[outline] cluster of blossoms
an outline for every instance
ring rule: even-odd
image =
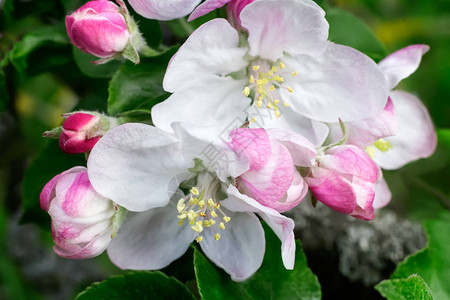
[[[380,169],[397,169],[414,160],[430,156],[436,147],[436,137],[429,114],[417,96],[393,88],[416,70],[428,45],[412,45],[390,55],[377,64],[358,50],[328,41],[328,26],[324,12],[315,2],[308,0],[207,0],[197,7],[199,0],[128,0],[137,13],[149,18],[167,20],[191,14],[190,20],[226,4],[229,20],[213,19],[197,29],[180,48],[168,65],[163,84],[164,89],[172,94],[168,99],[154,106],[151,113],[153,125],[130,123],[96,113],[80,112],[71,114],[59,130],[61,148],[68,153],[89,152],[87,167],[75,167],[54,177],[41,192],[41,206],[52,216],[52,232],[58,255],[72,258],[93,257],[107,249],[110,258],[119,268],[152,270],[164,268],[182,255],[193,241],[198,242],[205,255],[237,281],[245,280],[261,266],[265,250],[265,239],[261,219],[280,237],[282,261],[287,269],[293,269],[295,258],[294,221],[281,214],[294,208],[304,199],[316,200],[341,213],[365,220],[374,219],[374,211],[390,202],[391,194]],[[66,19],[68,33],[74,45],[103,59],[119,58],[131,44],[135,49],[133,36],[141,37],[139,33],[130,33],[129,24],[134,24],[122,2],[120,7],[109,1],[90,1]]]

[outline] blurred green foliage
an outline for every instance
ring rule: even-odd
[[[208,19],[224,15],[224,9],[209,14],[192,23],[187,23],[185,19],[168,22],[151,21],[138,16],[130,9],[150,46],[166,53],[154,58],[144,58],[139,66],[115,61],[99,67],[89,64],[93,57],[82,53],[70,45],[64,29],[64,17],[87,1],[73,0],[31,1],[23,0],[2,0],[0,4],[0,227],[0,240],[6,244],[6,233],[11,222],[16,222],[18,213],[23,212],[22,221],[42,225],[44,239],[49,237],[49,218],[39,207],[39,193],[46,182],[62,171],[76,165],[83,165],[85,161],[83,155],[71,156],[63,154],[55,141],[46,141],[41,136],[42,132],[60,125],[63,120],[60,114],[79,109],[94,110],[116,114],[141,108],[142,117],[146,119],[148,110],[167,96],[161,85],[166,65],[179,44],[183,42],[192,31]],[[446,283],[449,279],[450,265],[446,257],[450,219],[441,215],[450,209],[450,100],[450,2],[445,0],[426,1],[414,0],[322,0],[317,2],[325,8],[330,26],[330,40],[355,47],[378,61],[386,55],[408,45],[418,43],[431,45],[431,51],[424,56],[420,69],[397,88],[416,93],[427,106],[438,129],[439,147],[432,159],[415,162],[397,172],[384,172],[393,194],[393,200],[390,207],[411,219],[425,223],[430,241],[426,249],[408,259],[398,267],[390,282],[386,282],[378,287],[384,296],[407,293],[412,281],[415,286],[428,286],[437,300],[450,298]],[[247,292],[260,299],[268,293],[267,282],[272,281],[279,286],[288,285],[287,291],[294,291],[293,296],[301,290],[312,299],[320,298],[320,288],[315,277],[306,266],[306,261],[298,243],[297,264],[305,273],[295,271],[288,276],[280,270],[279,243],[273,242],[277,247],[268,249],[262,271],[257,274],[258,283],[246,288]],[[25,279],[18,264],[4,246],[0,244],[0,298],[17,299],[38,299],[42,298]],[[205,258],[199,251],[195,250],[196,264],[205,266],[196,275],[201,289],[212,291],[215,285],[222,288],[225,296],[229,291],[224,288],[238,286]],[[89,290],[96,299],[95,290],[103,287],[110,288],[107,282]],[[292,287],[294,280],[307,283],[307,286]],[[175,263],[164,271],[169,273],[177,269],[179,264]],[[195,288],[194,278],[186,278]],[[275,240],[274,235],[268,232],[268,239]],[[183,258],[192,259],[192,251]],[[268,266],[268,261],[278,261],[272,266]],[[415,272],[421,277],[410,277]],[[165,276],[154,273],[148,276]]]

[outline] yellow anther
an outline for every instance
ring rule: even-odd
[[[202,221],[199,221],[194,224],[196,225],[191,226],[192,230],[193,230],[198,233],[201,233],[203,230]]]
[[[374,146],[369,146],[365,149],[366,153],[370,156],[368,157],[374,158],[376,153],[375,148]]]
[[[245,87],[243,91],[243,94],[248,97],[250,93],[250,88],[249,87]]]
[[[178,223],[179,227],[180,226],[184,223],[184,220],[180,220]]]
[[[180,199],[177,204],[177,207],[178,213],[181,213],[184,209],[186,206],[184,202],[184,199]]]
[[[249,78],[249,83],[251,84],[255,82],[253,75],[252,74]]]
[[[272,85],[269,89],[270,91],[274,91],[275,90],[275,86]]]
[[[270,71],[266,74],[270,77],[272,77],[274,73],[273,71]]]
[[[178,215],[177,218],[181,220],[183,220],[189,215],[185,212],[183,213]]]
[[[298,75],[298,71],[296,71],[291,74],[293,78],[294,77]]]
[[[257,101],[257,108],[261,108],[262,106],[262,101]]]
[[[280,62],[279,65],[280,68],[283,69],[285,68],[285,64],[282,62]]]
[[[217,242],[220,238],[220,234],[216,233],[214,239],[215,237],[215,239]]]
[[[262,96],[260,96],[256,99],[258,99],[258,101],[262,101],[264,97]]]
[[[198,214],[202,217],[206,217],[207,216],[206,213],[202,212]]]
[[[203,226],[208,228],[209,227],[212,225],[209,220],[204,220],[203,222]]]
[[[251,122],[256,122],[257,118],[256,120],[256,117],[252,117],[254,118],[250,119]]]
[[[291,93],[295,92],[294,91],[291,87],[288,87],[288,91]]]
[[[276,99],[275,98],[274,103],[275,105],[279,104],[280,100]]]
[[[273,72],[277,72],[278,70],[279,69],[275,66],[272,66],[271,70],[269,71]],[[281,66],[280,67],[281,69]]]
[[[277,75],[275,75],[274,77],[273,75],[273,80],[280,82],[284,82],[284,78]]]
[[[198,202],[198,198],[195,198],[191,197],[189,201],[189,204],[192,205],[199,203]]]
[[[228,223],[231,219],[231,218],[227,216],[226,215],[223,219],[225,223]]]
[[[270,102],[266,107],[270,109],[274,108],[273,107],[273,106]]]
[[[217,217],[217,213],[214,211],[212,211],[211,214],[212,217],[215,218]]]
[[[192,187],[190,191],[190,193],[196,196],[200,195],[199,194],[199,190],[195,187]]]
[[[203,200],[199,201],[198,204],[199,208],[203,208],[205,205],[205,201]]]
[[[251,68],[255,71],[258,71],[260,68],[260,66],[258,65],[256,65]]]
[[[200,236],[195,239],[197,243],[199,243],[204,239],[202,238],[204,237]]]
[[[261,79],[259,79],[256,81],[257,85],[263,85],[264,83],[265,82]]]
[[[383,139],[378,139],[373,145],[382,152],[386,152],[394,147],[392,145],[390,142]]]
[[[280,111],[278,110],[276,111],[275,112],[275,117],[278,118],[280,117]]]
[[[212,219],[210,219],[209,222],[211,226],[216,224],[216,221]]]
[[[284,102],[284,106],[286,107],[290,107],[290,104],[288,102]]]
[[[208,199],[208,204],[209,206],[213,206],[215,204],[213,200],[214,199],[209,198],[211,199]]]
[[[219,227],[220,228],[224,230],[225,228],[225,224],[222,222],[220,222]]]
[[[190,210],[187,214],[188,219],[191,221],[195,220],[198,216],[198,215],[194,210]]]

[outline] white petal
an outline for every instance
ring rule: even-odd
[[[226,224],[226,229],[220,231],[220,238],[217,242],[214,238],[214,231],[206,229],[202,234],[204,236],[203,240],[200,244],[206,256],[217,265],[225,270],[231,277],[235,281],[242,281],[248,278],[258,270],[262,263],[264,257],[265,247],[265,240],[264,231],[258,218],[253,213],[236,213],[230,215],[231,221]]]
[[[375,197],[373,203],[373,208],[375,209],[379,209],[387,205],[390,201],[392,197],[392,195],[388,186],[387,183],[384,178],[381,178],[377,183],[375,189]]]
[[[235,80],[230,77],[221,77],[210,75],[206,75],[201,77],[190,85],[179,89],[166,100],[156,105],[152,109],[152,119],[155,126],[167,131],[172,131],[171,126],[171,122],[182,122],[187,123],[200,124],[214,128],[218,128],[222,131],[227,130],[228,126],[233,125],[236,120],[240,120],[242,125],[246,117],[245,111],[249,104],[250,100],[242,94],[243,86],[246,84],[242,81]]]
[[[229,210],[239,212],[253,212],[258,213],[271,228],[280,239],[282,243],[281,248],[283,264],[288,269],[293,269],[295,260],[295,240],[293,231],[294,227],[294,223],[292,219],[285,217],[275,210],[262,205],[253,199],[241,194],[234,186],[230,186],[227,191],[228,196],[230,197],[225,200],[221,201],[221,204]]]
[[[237,32],[225,19],[215,19],[203,25],[196,30],[180,48],[171,60],[168,67],[164,78],[163,85],[164,89],[169,92],[173,92],[186,85],[192,85],[192,82],[201,81],[200,76],[205,75],[210,75],[223,76],[236,71],[246,66],[247,62],[243,58],[247,50],[246,48],[239,48],[239,37]],[[203,88],[209,89],[208,83],[204,83]],[[239,88],[243,89],[244,84]]]
[[[165,206],[169,200],[169,190],[177,190],[172,181],[175,175],[185,172],[193,163],[184,161],[178,142],[174,136],[152,126],[134,123],[130,123],[114,128],[103,136],[93,149],[88,159],[88,174],[92,185],[98,193],[131,211],[143,211],[151,208]]]
[[[398,131],[396,135],[392,137],[384,138],[391,143],[393,148],[383,153],[377,150],[374,158],[375,162],[383,169],[391,170],[400,168],[406,164],[417,159],[429,157],[436,150],[437,139],[434,127],[430,116],[426,108],[417,97],[409,93],[401,91],[392,91],[390,95],[395,106],[398,126]]]
[[[137,13],[149,19],[164,20],[170,20],[179,18],[188,15],[199,4],[201,0],[128,0],[129,3]]]
[[[275,128],[293,132],[302,135],[314,145],[319,147],[324,142],[328,134],[329,129],[324,123],[309,119],[294,111],[288,107],[278,107],[281,113],[279,118],[276,118],[272,110],[264,108],[259,109],[254,105],[247,110],[249,115],[249,119],[256,118],[256,122],[250,122],[249,127],[252,128],[267,128],[265,129]]]
[[[299,113],[309,118],[325,122],[338,122],[339,118],[345,121],[352,121],[370,117],[379,112],[383,109],[388,98],[388,92],[384,77],[376,65],[369,57],[350,47],[329,43],[327,51],[319,57],[314,58],[308,55],[297,55],[283,58],[287,67],[299,72],[296,77],[286,76],[284,85],[293,87],[293,94],[281,88],[282,101],[288,101],[293,109]]]
[[[298,134],[288,131],[276,129],[268,129],[267,132],[270,138],[271,139],[275,139],[282,143],[289,151],[293,159],[294,165],[298,166],[311,167],[311,161],[317,156],[316,147],[304,137]]]
[[[324,17],[325,13],[321,8],[312,1],[296,0],[263,0],[256,1],[246,6],[241,12],[240,17],[242,26],[249,31],[248,41],[250,46],[250,55],[255,56],[259,56],[264,59],[269,59],[275,61],[283,56],[283,52],[294,54],[306,54],[315,55],[324,51],[326,47],[326,42],[328,35],[328,24]]]
[[[393,89],[402,79],[406,78],[416,71],[419,66],[422,56],[429,50],[429,46],[425,45],[418,44],[416,45],[412,45],[399,50],[391,54],[381,61],[379,62],[379,66],[384,75],[385,75],[389,90]]]
[[[137,213],[128,213],[125,221],[120,228],[116,236],[112,241],[108,248],[108,254],[112,262],[122,269],[147,270],[162,269],[178,258],[183,255],[197,234],[192,230],[188,224],[178,225],[177,210],[174,205],[170,204],[165,207],[153,209],[145,212]]]

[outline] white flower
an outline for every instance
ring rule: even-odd
[[[204,252],[213,262],[225,270],[236,281],[244,280],[254,273],[261,265],[265,249],[265,241],[263,229],[255,213],[265,220],[282,241],[282,255],[285,268],[293,269],[295,250],[293,229],[294,225],[292,220],[281,215],[278,211],[262,205],[253,199],[241,194],[234,185],[234,179],[249,169],[249,163],[241,158],[219,138],[214,134],[215,130],[208,127],[182,127],[178,122],[172,126],[173,134],[151,126],[140,124],[126,124],[109,131],[96,145],[91,152],[88,163],[89,177],[93,186],[99,193],[132,211],[119,230],[117,235],[108,248],[109,257],[118,266],[125,269],[159,269],[165,267],[184,253],[194,239],[198,241]],[[299,153],[310,153],[310,161],[315,155],[315,148],[308,143],[297,143],[285,136],[286,147]],[[190,192],[186,196],[177,189],[185,187]],[[216,160],[210,159],[214,153]],[[308,152],[305,148],[313,149]]]
[[[328,24],[324,17],[324,11],[312,1],[284,0],[260,0],[247,5],[240,14],[242,25],[248,32],[248,39],[238,33],[225,19],[215,19],[205,24],[195,31],[172,59],[169,65],[163,82],[165,90],[173,93],[167,100],[155,106],[152,111],[152,117],[155,125],[165,130],[170,130],[170,124],[175,121],[195,122],[210,126],[228,124],[237,118],[243,119],[248,118],[255,127],[293,129],[316,144],[323,141],[327,133],[326,125],[316,121],[335,122],[340,118],[345,121],[359,120],[370,116],[383,109],[387,98],[387,90],[384,78],[375,63],[365,55],[349,47],[327,42]],[[262,117],[257,113],[270,113],[270,117]]]

